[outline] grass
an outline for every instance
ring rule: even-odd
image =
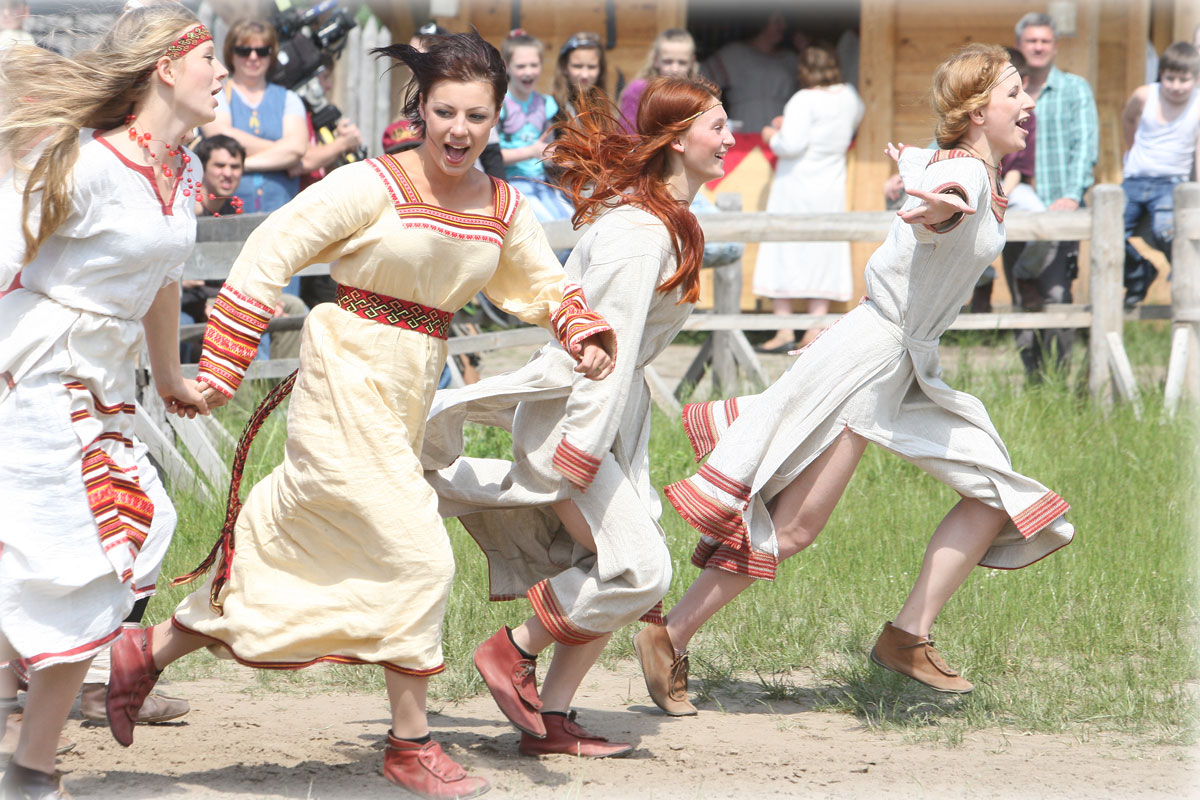
[[[869,449],[826,530],[810,549],[780,566],[775,583],[757,583],[715,617],[692,641],[692,692],[718,708],[732,692],[772,704],[784,700],[851,713],[868,725],[899,729],[954,745],[970,730],[992,727],[1087,736],[1115,734],[1180,745],[1196,741],[1194,690],[1198,676],[1195,512],[1197,429],[1186,412],[1169,421],[1162,413],[1162,386],[1143,386],[1146,415],[1140,423],[1124,405],[1103,414],[1078,388],[1078,377],[1052,376],[1040,386],[1026,386],[1008,341],[976,341],[960,334],[955,358],[945,365],[947,382],[983,399],[1019,470],[1042,481],[1069,501],[1077,538],[1072,545],[1030,568],[1008,572],[978,568],[947,606],[933,632],[945,657],[977,684],[973,695],[945,698],[869,664],[865,656],[884,622],[900,607],[915,576],[928,535],[957,498],[951,490],[876,446]],[[485,559],[456,521],[447,522],[458,566],[445,624],[446,673],[433,680],[434,704],[483,691],[469,659],[472,648],[504,623],[516,623],[530,614],[527,602],[487,603]],[[223,502],[207,504],[179,496],[180,528],[163,574],[178,575],[199,563],[223,517]],[[653,483],[660,487],[696,469],[680,424],[656,413],[651,443]],[[263,684],[283,689],[317,685],[381,691],[380,669],[329,667],[318,673],[263,673]],[[665,504],[663,522],[677,571],[664,606],[669,610],[697,573],[688,562],[696,534]],[[1131,324],[1126,346],[1134,364],[1160,367],[1166,363],[1169,330],[1154,323]],[[276,414],[256,444],[246,488],[282,458],[283,414]],[[468,452],[479,455],[510,455],[504,431],[475,429],[468,440]],[[163,590],[151,606],[152,617],[164,618],[186,590]],[[618,633],[603,658],[608,663],[633,656],[627,631]],[[184,664],[185,674],[202,675],[214,669],[212,656],[198,655]],[[224,418],[236,428],[249,412],[246,405],[231,408]],[[250,387],[243,397],[262,397]]]

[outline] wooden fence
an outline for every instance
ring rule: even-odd
[[[1088,329],[1088,387],[1093,397],[1105,407],[1115,399],[1131,402],[1140,417],[1140,395],[1121,337],[1126,319],[1171,319],[1174,325],[1165,388],[1167,413],[1174,413],[1183,395],[1200,399],[1200,184],[1188,183],[1176,187],[1175,228],[1171,306],[1143,306],[1128,314],[1123,308],[1124,194],[1120,186],[1100,185],[1093,189],[1090,208],[1071,212],[1009,213],[1005,221],[1008,241],[1089,241],[1090,247],[1089,304],[1050,306],[1043,313],[1011,312],[960,315],[950,330]],[[738,313],[742,271],[739,263],[714,268],[714,309],[694,312],[683,328],[712,333],[679,386],[672,388],[651,367],[646,370],[654,401],[669,412],[677,412],[679,393],[711,367],[717,394],[738,392],[745,381],[763,387],[769,381],[743,331],[832,324],[840,315],[776,315]],[[729,212],[700,217],[708,242],[814,241],[833,240],[881,242],[895,219],[894,212],[853,212],[794,215]],[[246,237],[265,215],[245,215],[231,218],[199,220],[198,243],[184,269],[185,279],[223,279]],[[191,452],[202,472],[216,485],[226,470],[215,443],[231,444],[231,437],[210,417],[198,424],[171,419],[166,421]],[[483,352],[508,347],[538,347],[550,338],[542,328],[519,328],[450,339],[449,353]],[[161,423],[157,436],[148,421],[140,431],[172,478],[202,488],[185,460],[173,449]],[[253,361],[247,378],[282,378],[298,366],[296,359]],[[556,250],[572,247],[582,234],[564,220],[544,225],[551,244]],[[296,329],[303,318],[274,319],[268,330]],[[328,265],[313,265],[299,274],[328,274]],[[181,337],[199,336],[202,325],[181,328]],[[721,197],[718,204],[730,208],[730,197]],[[153,392],[147,392],[147,403],[154,404]]]

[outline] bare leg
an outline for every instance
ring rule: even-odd
[[[396,738],[415,739],[425,736],[428,732],[426,708],[428,677],[403,674],[385,668],[385,682],[391,707],[392,721],[392,733]]]
[[[55,772],[56,755],[59,739],[71,708],[79,691],[91,659],[47,667],[31,673],[19,741],[12,760],[24,767],[47,773]]]
[[[791,483],[774,498],[770,516],[777,532],[781,561],[803,550],[812,543],[825,525],[841,497],[865,449],[866,440],[847,429]],[[721,608],[754,582],[753,578],[713,568],[704,570],[688,589],[684,596],[667,616],[667,632],[676,651],[684,651],[696,631]]]
[[[829,313],[830,303],[829,299],[811,298],[807,302],[807,313],[815,315]],[[802,347],[812,342],[824,329],[823,327],[814,325],[807,330],[802,338],[797,344]]]
[[[779,328],[774,337],[760,345],[761,348],[766,349],[774,348],[793,341],[794,339],[794,331],[787,328]],[[771,298],[773,315],[787,315],[792,313],[793,307],[791,298]]]
[[[154,626],[151,640],[153,660],[156,668],[161,671],[169,664],[198,649],[214,644],[217,640],[201,635],[187,632],[178,628],[168,619]]]
[[[1008,519],[1005,511],[994,509],[975,499],[963,499],[953,507],[936,529],[926,549],[920,573],[903,607],[893,622],[893,626],[917,636],[928,637],[933,622],[947,601],[965,580],[984,554]]]

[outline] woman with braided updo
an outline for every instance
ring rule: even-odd
[[[686,690],[687,644],[702,624],[757,579],[774,579],[777,563],[805,549],[823,529],[870,441],[912,462],[962,495],[932,535],[915,585],[894,621],[886,623],[870,655],[874,662],[943,692],[966,693],[974,687],[941,659],[928,635],[935,618],[975,565],[1009,569],[1027,566],[1070,542],[1074,528],[1063,517],[1069,506],[1052,490],[1014,471],[1006,449],[979,399],[947,387],[940,377],[937,342],[969,297],[980,274],[1003,248],[1005,199],[996,172],[1000,158],[1025,147],[1025,124],[1034,105],[1002,47],[972,44],[952,56],[934,72],[932,100],[937,119],[937,150],[889,146],[910,197],[866,268],[867,298],[801,352],[795,364],[770,388],[758,396],[686,406],[683,420],[698,459],[712,453],[697,475],[666,487],[669,502],[703,535],[691,560],[703,570],[661,626],[646,627],[635,639],[651,695],[669,713],[693,713]]]
[[[20,274],[23,287],[0,298],[0,503],[6,518],[0,529],[0,661],[20,658],[31,672],[20,738],[0,788],[0,797],[49,798],[61,796],[54,770],[57,739],[92,658],[121,636],[121,623],[154,588],[157,572],[174,528],[175,512],[133,428],[137,383],[134,368],[144,339],[155,383],[168,411],[189,416],[208,411],[197,384],[181,376],[178,345],[179,277],[196,236],[195,195],[201,187],[201,169],[183,143],[195,126],[212,120],[224,68],[215,57],[211,36],[190,11],[172,2],[123,13],[97,47],[68,59],[35,47],[15,46],[0,56],[0,162],[0,289]]]

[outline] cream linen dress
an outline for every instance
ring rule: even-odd
[[[144,343],[142,320],[160,289],[177,281],[195,240],[194,199],[186,181],[201,182],[194,154],[165,202],[159,195],[151,169],[132,164],[91,129],[81,130],[78,160],[72,172],[71,210],[62,224],[24,268],[25,245],[20,229],[22,197],[12,171],[0,180],[0,289],[8,287],[19,272],[24,287],[0,298],[0,617],[0,635],[32,669],[91,658],[115,639],[136,598],[151,594],[176,522],[175,510],[133,429],[137,384],[134,368]],[[37,194],[28,224],[35,230],[40,218]]]
[[[585,643],[649,614],[648,620],[661,621],[657,608],[671,580],[671,561],[658,520],[662,508],[649,477],[650,394],[642,371],[674,338],[694,306],[681,302],[679,289],[664,294],[656,289],[676,271],[677,263],[667,229],[656,216],[626,204],[601,215],[573,250],[565,269],[616,332],[619,350],[614,373],[599,383],[573,372],[574,362],[556,342],[545,345],[523,368],[458,389],[438,391],[433,403],[422,456],[427,478],[439,497],[442,516],[459,518],[488,558],[491,600],[507,600],[527,594],[535,613],[558,642],[571,646]],[[498,426],[512,432],[514,460],[462,457],[464,422]],[[550,504],[574,500],[594,535],[596,554],[574,543]]]
[[[219,640],[213,651],[257,667],[298,668],[321,660],[378,664],[412,675],[442,671],[441,625],[455,562],[434,494],[423,478],[419,461],[427,414],[446,355],[445,341],[412,330],[362,318],[332,303],[314,307],[303,327],[299,372],[288,411],[288,432],[283,463],[250,491],[236,523],[228,581],[217,591],[218,612],[210,603],[211,582],[185,599],[175,612],[174,624]],[[567,289],[567,279],[526,202],[504,182],[495,181],[495,215],[457,214],[423,202],[395,158],[387,156],[339,168],[272,214],[248,239],[222,291],[246,321],[269,312],[289,278],[310,263],[331,263],[331,276],[340,284],[449,311],[457,310],[481,290],[506,311],[532,323],[548,326]],[[205,337],[211,363],[223,363],[219,336]],[[203,372],[201,378],[231,392],[220,371]]]
[[[938,359],[938,340],[970,295],[981,272],[1000,252],[1004,243],[1004,198],[994,193],[984,163],[962,151],[932,151],[905,147],[898,163],[905,185],[932,192],[957,191],[977,210],[938,231],[895,220],[887,239],[866,265],[867,298],[806,348],[782,377],[761,395],[687,406],[683,420],[698,458],[712,454],[696,475],[664,489],[673,506],[703,534],[692,563],[767,579],[775,577],[778,547],[767,504],[847,428],[906,459],[963,495],[1005,511],[1011,518],[980,563],[994,568],[1020,568],[1070,543],[1075,529],[1063,516],[1069,505],[1040,483],[1014,471],[1008,452],[979,400],[944,384]],[[921,202],[910,197],[906,209]]]

